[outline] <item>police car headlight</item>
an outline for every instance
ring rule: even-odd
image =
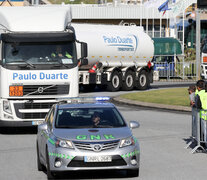
[[[60,140],[56,141],[56,147],[60,147],[67,148],[74,149],[72,142],[67,140]]]
[[[12,114],[12,112],[11,107],[9,101],[4,100],[3,103],[3,111],[8,112],[6,113]]]
[[[135,142],[133,138],[134,137],[129,137],[131,138],[122,139],[120,144],[120,148],[123,147],[130,146],[135,144]]]

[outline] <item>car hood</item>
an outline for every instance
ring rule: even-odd
[[[58,138],[70,140],[75,141],[99,141],[114,140],[126,138],[131,136],[132,134],[130,128],[126,127],[121,127],[123,128],[107,128],[89,129],[55,129],[53,130],[53,134]]]

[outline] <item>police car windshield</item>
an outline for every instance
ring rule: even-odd
[[[121,116],[118,111],[114,108],[71,108],[69,109],[60,109],[58,110],[55,124],[56,128],[105,128],[109,128],[122,127],[126,126],[126,124]]]
[[[23,42],[21,43],[5,43],[4,47],[3,62],[8,65],[11,64],[25,64],[25,62],[35,65],[42,64],[52,65],[56,65],[68,67],[70,65],[78,64],[77,63],[75,44],[72,42],[60,42],[56,43],[50,42],[45,43],[43,42]]]

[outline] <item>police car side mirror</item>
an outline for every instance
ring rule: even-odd
[[[48,128],[47,123],[43,123],[43,124],[38,125],[38,131],[46,131]]]
[[[140,126],[140,124],[136,121],[130,121],[129,126],[131,129],[139,128]]]

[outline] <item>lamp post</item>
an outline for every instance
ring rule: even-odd
[[[200,78],[200,54],[201,56],[200,51],[200,31],[201,27],[200,18],[200,11],[198,8],[196,11],[196,77],[198,81]]]

